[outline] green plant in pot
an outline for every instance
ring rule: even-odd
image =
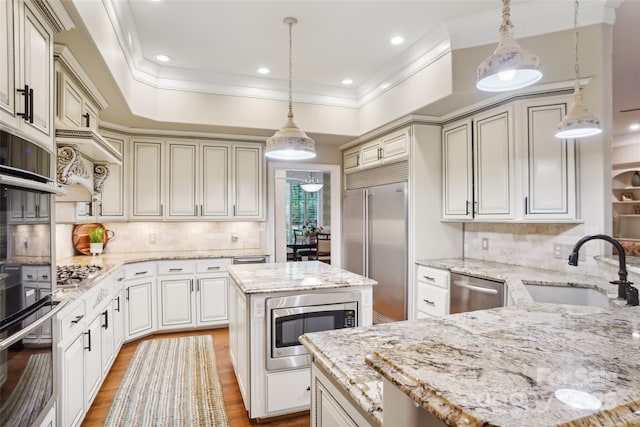
[[[103,227],[98,226],[93,229],[89,231],[90,251],[92,255],[97,255],[101,254],[103,250],[103,246],[104,238],[105,231]]]

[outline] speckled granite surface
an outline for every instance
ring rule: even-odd
[[[367,360],[368,364],[426,409],[449,425],[462,426],[640,426],[640,307],[617,309],[587,315],[518,307],[508,307],[456,315],[415,325],[423,333],[419,339],[404,339],[401,345],[390,348],[376,349]],[[588,393],[603,405],[598,409],[577,409],[559,400],[555,393],[563,388]]]
[[[499,264],[469,259],[421,260],[420,265],[442,268],[459,273],[506,281],[511,303],[516,305],[507,308],[475,312],[449,316],[445,319],[400,322],[369,327],[317,333],[304,335],[301,341],[328,375],[333,378],[354,401],[370,414],[374,423],[382,423],[382,382],[380,374],[365,364],[364,359],[374,351],[395,351],[406,347],[416,353],[429,353],[428,348],[420,344],[427,340],[445,342],[449,333],[446,324],[452,319],[458,319],[453,327],[457,330],[467,330],[467,337],[471,338],[476,334],[491,334],[506,325],[506,331],[510,328],[527,330],[529,324],[555,324],[562,332],[573,320],[588,319],[600,313],[625,313],[628,308],[619,308],[625,303],[615,299],[617,287],[600,278],[504,264]],[[529,283],[589,287],[606,292],[611,299],[613,310],[593,307],[534,303],[522,282]],[[546,333],[546,326],[539,326],[537,333],[523,341],[545,350],[548,359],[552,349],[541,340]],[[579,353],[581,345],[585,340],[585,333],[577,340],[570,339],[574,334],[561,332],[566,341],[560,350],[565,351],[573,345]],[[454,362],[460,367],[466,369],[477,362],[470,356],[468,360]],[[599,327],[596,322],[590,326],[602,335],[608,334],[606,325]],[[497,364],[507,365],[509,352],[506,348]],[[635,352],[640,355],[640,334],[635,341]],[[411,360],[411,353],[398,360]],[[554,330],[549,329],[549,336],[559,335]],[[493,339],[502,340],[497,331]],[[637,310],[635,318],[640,322]],[[520,423],[502,425],[525,425]],[[506,342],[507,349],[511,343]],[[636,323],[636,331],[640,328]]]
[[[260,293],[318,290],[324,289],[339,288],[354,286],[368,286],[377,285],[376,281],[318,261],[309,261],[307,262],[292,262],[261,264],[232,265],[228,267],[228,271],[243,292],[247,294]]]

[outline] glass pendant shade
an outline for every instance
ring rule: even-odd
[[[575,81],[573,99],[567,114],[559,124],[555,136],[562,139],[571,138],[579,138],[596,135],[602,132],[599,120],[588,111],[584,103],[582,94],[579,83],[579,63],[578,59],[579,37],[577,22],[579,4],[577,0],[574,3],[574,39],[575,43],[574,47],[575,61],[574,67],[575,73]]]
[[[289,94],[288,117],[284,126],[266,141],[265,156],[271,159],[284,160],[302,160],[315,158],[315,144],[314,140],[306,135],[293,121],[292,96],[292,26],[297,23],[297,18],[287,17],[283,21],[289,28]]]
[[[500,30],[500,40],[493,54],[483,61],[478,67],[476,87],[482,91],[491,92],[499,92],[519,89],[534,84],[542,78],[542,73],[539,68],[539,60],[537,56],[521,47],[513,37],[512,32],[513,25],[510,20],[510,13],[509,0],[503,0],[503,20]]]
[[[312,175],[314,174],[309,174],[305,179],[303,184],[299,185],[304,191],[309,192],[316,192],[323,188],[323,183],[319,182],[318,178],[314,176]]]

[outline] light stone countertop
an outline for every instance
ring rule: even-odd
[[[236,282],[241,290],[246,294],[319,290],[360,286],[368,286],[377,285],[376,281],[348,271],[340,269],[319,261],[308,261],[306,262],[291,262],[260,264],[233,265],[228,267],[231,278]]]
[[[426,336],[437,342],[439,335],[446,339],[448,332],[442,327],[450,319],[459,319],[456,328],[472,328],[471,334],[490,333],[505,324],[526,329],[527,322],[534,324],[541,322],[557,322],[562,332],[566,319],[588,318],[599,313],[625,313],[628,308],[611,310],[595,307],[534,303],[522,282],[541,284],[562,284],[570,286],[589,287],[606,291],[615,308],[625,303],[617,300],[617,287],[600,278],[540,269],[468,259],[419,260],[419,265],[441,268],[455,272],[504,281],[507,285],[511,303],[516,305],[507,308],[480,311],[449,316],[443,319],[401,322],[373,326],[365,328],[346,329],[304,335],[300,340],[314,357],[315,361],[367,412],[378,422],[382,423],[382,380],[380,375],[364,363],[365,357],[375,350],[381,352],[415,346],[411,351],[418,352]],[[461,364],[465,366],[473,365],[475,361],[471,359]],[[574,344],[579,341],[567,341],[566,348]],[[636,343],[636,355],[640,349]],[[352,343],[367,343],[361,346]],[[544,327],[539,333],[544,334]]]

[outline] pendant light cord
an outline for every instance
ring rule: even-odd
[[[510,0],[503,0],[502,15],[502,23],[500,27],[500,34],[509,33],[512,31],[513,25],[510,18]]]
[[[293,119],[292,104],[292,28],[293,22],[289,22],[288,27],[289,25],[289,91],[288,98],[289,106],[288,117]]]
[[[580,72],[578,56],[579,40],[579,35],[577,23],[578,21],[578,17],[579,1],[575,0],[574,5],[574,29],[575,59],[575,63],[574,67],[575,73],[575,92],[580,92],[579,77]]]

